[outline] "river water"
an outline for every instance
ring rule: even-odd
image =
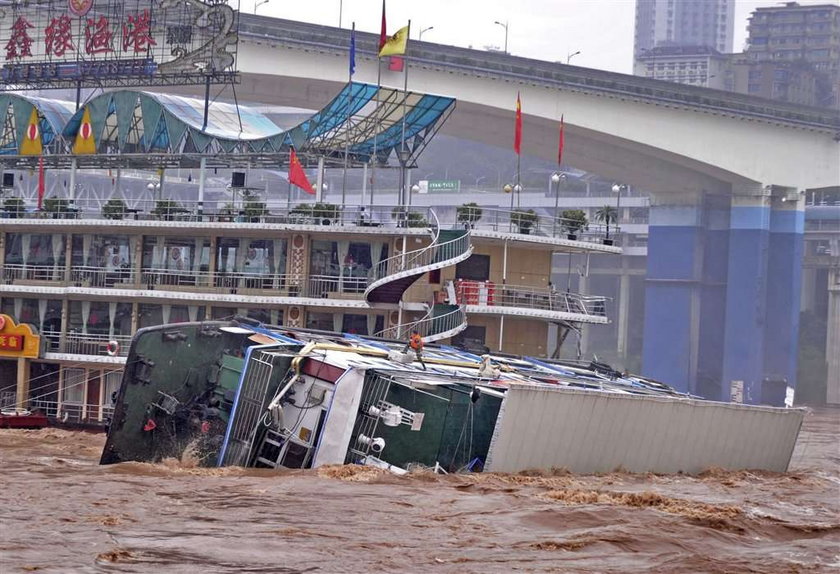
[[[437,476],[426,472],[397,477],[361,467],[331,467],[310,471],[196,468],[189,459],[156,464],[126,463],[104,467],[97,465],[105,435],[50,429],[36,431],[0,430],[0,501],[0,572],[85,572],[169,573],[296,572],[648,572],[840,572],[840,410],[823,409],[808,414],[788,474],[710,471],[700,476],[611,474],[592,476],[562,474]]]

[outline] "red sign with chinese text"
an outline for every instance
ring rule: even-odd
[[[0,334],[0,350],[9,351],[22,351],[24,338],[22,335],[14,335]]]

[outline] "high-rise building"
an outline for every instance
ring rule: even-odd
[[[751,15],[748,28],[749,34],[746,55],[749,62],[771,62],[784,65],[779,68],[794,66],[807,66],[815,72],[817,78],[815,104],[820,106],[833,107],[840,106],[840,6],[832,4],[801,6],[795,2],[788,2],[781,6],[759,8]],[[781,84],[784,80],[782,70],[774,73],[774,80]],[[760,94],[775,97],[775,86],[769,94]],[[753,82],[754,87],[758,90],[759,82]],[[755,69],[752,74],[757,75],[761,70]]]
[[[637,0],[636,9],[634,56],[636,60],[647,51],[660,46],[708,46],[720,52],[732,52],[734,32],[734,0]]]

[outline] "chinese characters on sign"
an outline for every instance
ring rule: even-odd
[[[45,41],[46,45],[45,50],[47,55],[63,56],[69,50],[75,50],[72,40],[71,22],[69,16],[63,15],[58,18],[52,18],[45,31]]]
[[[9,351],[19,351],[23,350],[23,335],[4,335],[0,334],[0,350]]]
[[[27,30],[35,27],[22,16],[17,18],[12,27],[12,33],[11,37],[6,45],[6,60],[31,56],[31,48],[33,41]]]
[[[33,87],[77,87],[82,84],[99,86],[114,85],[155,85],[204,83],[208,78],[225,83],[236,80],[235,62],[238,40],[237,9],[228,2],[213,0],[49,0],[28,1],[14,0],[0,10],[0,47],[5,48],[5,62],[0,62],[0,91],[22,88],[21,83]]]

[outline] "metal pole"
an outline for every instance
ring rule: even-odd
[[[552,234],[553,238],[557,236],[557,226],[559,214],[559,192],[560,180],[559,178],[556,184],[555,195],[555,206],[553,227]]]

